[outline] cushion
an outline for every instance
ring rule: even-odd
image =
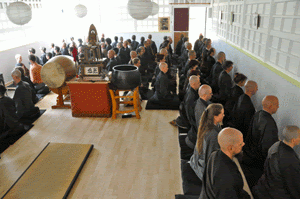
[[[190,159],[193,154],[194,150],[187,146],[186,141],[185,143],[185,139],[187,135],[179,135],[179,141],[180,149],[180,153],[181,159],[187,160],[191,160]]]
[[[183,189],[184,195],[195,195],[199,197],[201,192],[202,186],[202,182],[195,173],[191,167],[187,160],[181,160],[181,166]]]
[[[177,194],[179,195],[175,195],[175,199],[199,199],[199,196],[191,195],[185,195]]]

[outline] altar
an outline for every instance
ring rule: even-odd
[[[71,100],[71,108],[73,117],[111,117],[112,112],[112,108],[111,99],[109,92],[109,82],[105,81],[101,82],[101,81],[94,82],[86,81],[82,81],[75,79],[68,82],[66,82],[69,87],[70,96]]]

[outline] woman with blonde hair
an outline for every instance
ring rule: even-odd
[[[221,130],[220,124],[222,122],[224,115],[224,107],[220,104],[215,103],[209,105],[203,113],[201,117],[197,136],[197,140],[196,145],[193,156],[191,157],[190,164],[197,176],[203,181],[203,175],[205,166],[212,152],[217,150],[220,148],[218,142],[218,134]]]

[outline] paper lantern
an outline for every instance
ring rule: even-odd
[[[152,12],[152,2],[149,0],[129,0],[127,6],[128,11],[131,17],[137,20],[142,20],[147,18]]]
[[[79,5],[75,6],[74,11],[75,9],[75,15],[80,18],[82,18],[86,16],[87,14],[87,10],[86,6],[85,6],[81,4],[77,4]]]
[[[32,11],[29,5],[25,3],[21,2],[13,2],[12,4],[11,2],[7,8],[6,13],[10,21],[15,24],[19,25],[23,25],[28,23],[32,18]]]
[[[157,3],[153,2],[152,2],[152,11],[151,15],[153,16],[157,14],[158,14],[159,10],[159,5]]]

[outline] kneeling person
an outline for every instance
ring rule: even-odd
[[[41,78],[41,72],[42,66],[37,63],[36,60],[36,56],[32,55],[29,55],[30,67],[30,79],[34,85],[35,91],[36,89],[37,94],[47,94],[49,92],[49,88],[44,84]]]
[[[39,113],[39,109],[38,107],[34,107],[34,104],[32,98],[32,92],[30,87],[28,83],[21,80],[21,73],[18,69],[14,69],[12,73],[12,77],[16,85],[16,88],[15,93],[13,99],[15,101],[16,109],[16,113],[18,117],[18,119],[25,118],[30,118],[35,115]]]

